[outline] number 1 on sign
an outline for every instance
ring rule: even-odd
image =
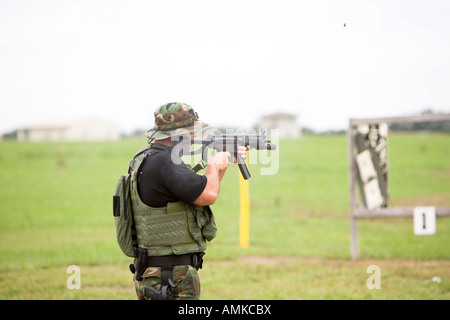
[[[423,223],[423,229],[426,229],[426,225],[425,220],[426,222],[426,217],[425,213],[422,213]]]
[[[415,207],[414,210],[414,235],[431,235],[435,233],[436,229],[436,212],[435,207]]]

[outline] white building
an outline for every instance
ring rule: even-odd
[[[266,115],[262,117],[258,125],[258,129],[268,129],[266,130],[279,129],[279,138],[297,138],[301,136],[301,127],[297,124],[295,115],[283,113],[273,113],[275,114]]]
[[[98,119],[84,119],[82,120],[74,120],[63,122],[58,122],[43,124],[37,124],[23,127],[18,129],[17,136],[18,141],[101,141],[107,141],[118,140],[120,137],[120,129],[115,125],[106,121]]]

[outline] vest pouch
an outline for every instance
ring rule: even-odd
[[[132,239],[135,237],[135,233],[133,223],[130,194],[130,174],[127,174],[120,177],[117,183],[113,197],[113,214],[115,222],[116,236],[119,245],[124,254],[130,257],[135,257],[133,246],[136,242]]]
[[[185,206],[184,202],[176,202],[172,203],[168,203],[167,207],[157,208],[150,207],[148,211],[138,215],[135,212],[135,219],[137,219],[137,227],[139,244],[146,247],[161,246],[167,246],[192,242],[194,242],[190,234],[187,229],[187,219]]]
[[[209,241],[213,240],[216,236],[217,231],[217,227],[215,222],[215,218],[212,211],[209,206],[204,206],[192,205],[195,212],[196,216],[197,225],[201,230],[202,237]]]

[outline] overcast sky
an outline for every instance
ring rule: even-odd
[[[360,1],[289,1],[281,0],[261,1],[205,1],[183,0],[179,1],[61,0],[0,0],[0,134],[21,126],[49,120],[92,117],[104,118],[116,123],[125,131],[153,126],[153,110],[167,102],[179,101],[192,105],[202,119],[214,126],[252,127],[264,113],[285,112],[297,115],[300,124],[318,130],[346,128],[350,117],[378,117],[416,114],[427,108],[450,113],[450,1]]]

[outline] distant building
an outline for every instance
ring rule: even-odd
[[[98,119],[85,119],[83,120],[74,120],[65,122],[41,124],[37,124],[23,127],[18,129],[17,134],[18,141],[32,141],[36,142],[41,141],[105,141],[118,140],[121,134],[119,128],[115,125],[106,121]]]
[[[258,125],[258,129],[265,129],[269,130],[274,129],[279,129],[279,138],[297,138],[301,136],[301,127],[297,124],[295,115],[283,113],[273,113],[275,114],[266,115],[262,117]]]

